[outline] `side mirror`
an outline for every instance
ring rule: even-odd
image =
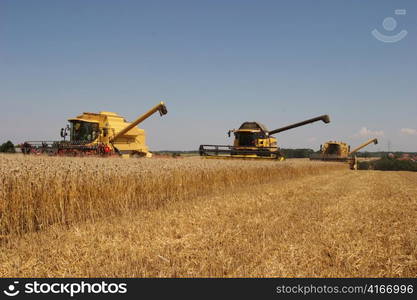
[[[60,136],[63,138],[65,137],[64,132],[64,128],[61,128]]]
[[[322,153],[322,145],[320,145],[320,150]]]

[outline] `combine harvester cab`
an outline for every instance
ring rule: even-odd
[[[136,126],[158,111],[161,116],[167,114],[167,109],[163,101],[157,105],[131,123],[127,122],[124,118],[115,113],[111,112],[90,113],[86,112],[79,116],[68,120],[70,124],[66,128],[62,128],[61,133],[62,141],[45,141],[35,142],[29,141],[24,143],[21,147],[24,154],[42,154],[72,156],[82,156],[91,155],[106,156],[119,155],[123,157],[152,157],[146,144],[146,132]],[[65,140],[69,133],[69,141]]]
[[[285,158],[279,149],[276,138],[271,135],[318,121],[322,121],[325,123],[329,123],[331,118],[327,115],[320,116],[270,131],[262,124],[258,122],[245,122],[236,130],[229,130],[228,134],[229,138],[233,132],[234,136],[234,142],[233,146],[225,145],[200,145],[199,150],[200,156],[207,158],[230,158],[253,159],[263,159],[284,160]]]

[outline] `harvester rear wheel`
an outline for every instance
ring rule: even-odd
[[[353,170],[358,170],[358,158],[355,156],[349,160],[350,169]]]

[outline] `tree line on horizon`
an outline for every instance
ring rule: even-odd
[[[14,153],[16,152],[14,144],[10,141],[10,140],[0,145],[0,152],[3,153]]]

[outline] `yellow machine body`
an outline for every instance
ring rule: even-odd
[[[85,112],[75,118],[69,119],[70,124],[70,141],[89,141],[88,145],[94,145],[103,143],[119,150],[122,154],[125,152],[136,152],[145,155],[149,152],[148,146],[146,144],[146,135],[145,130],[135,127],[122,136],[118,138],[112,143],[109,142],[114,136],[124,128],[131,124],[124,119],[124,118],[113,112],[103,111],[99,113],[95,113]]]
[[[201,156],[208,158],[223,158],[268,159],[283,160],[285,159],[278,147],[277,139],[271,135],[318,121],[322,121],[325,123],[330,123],[330,118],[326,114],[318,117],[310,119],[270,131],[262,124],[258,122],[244,122],[238,130],[231,130],[228,132],[229,138],[234,133],[234,141],[232,146],[224,145],[200,145],[199,151]]]
[[[311,160],[336,161],[349,162],[351,169],[356,169],[358,160],[355,154],[360,150],[372,143],[377,144],[378,142],[377,138],[372,138],[357,147],[351,151],[348,144],[343,142],[329,141],[321,145],[320,152],[319,154],[315,154],[310,157]]]
[[[331,158],[335,158],[341,160],[347,160],[350,151],[350,147],[347,143],[341,142],[332,141],[328,141],[322,145],[321,150],[322,154],[326,157]]]
[[[104,145],[113,151],[125,157],[130,155],[145,156],[152,156],[146,143],[146,135],[145,130],[137,127],[137,125],[159,110],[161,116],[168,113],[164,103],[162,102],[132,122],[128,122],[122,117],[116,113],[104,111],[97,113],[85,112],[75,118],[68,119],[70,124],[69,128],[70,138],[69,144],[83,143],[85,147],[93,147],[99,145]]]
[[[253,148],[255,149],[265,147],[273,148],[278,149],[277,139],[275,137],[271,137],[267,136],[269,137],[262,137],[264,138],[258,137],[253,139],[253,146],[242,143],[242,139],[235,137],[234,142],[234,147],[244,149],[248,149]],[[243,135],[258,136],[262,133],[260,130],[247,130],[243,129],[245,130],[239,130],[235,131],[235,135],[239,135],[239,134]]]

